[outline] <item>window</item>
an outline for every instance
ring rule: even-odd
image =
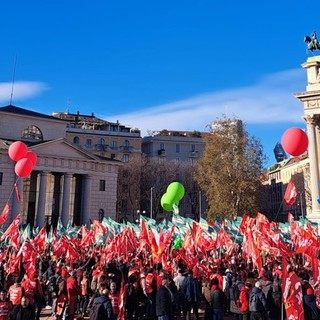
[[[129,186],[127,184],[123,184],[122,186],[122,190],[124,194],[127,194],[129,191]]]
[[[3,172],[0,172],[0,185],[2,185],[3,177]]]
[[[124,143],[124,147],[129,147],[129,145],[130,145],[128,140],[125,140]]]
[[[176,144],[176,153],[179,153],[180,151],[180,144]]]
[[[191,146],[191,151],[194,152],[195,150],[195,145],[193,143]]]
[[[77,136],[73,138],[73,143],[77,145],[80,145],[80,141],[79,136],[78,138]]]
[[[39,128],[33,125],[30,126],[26,128],[22,131],[22,138],[32,140],[43,140],[43,136],[42,133]]]
[[[117,148],[117,141],[112,141],[111,146],[113,148]]]
[[[116,156],[113,152],[111,155],[111,159],[115,159],[116,157]]]
[[[125,162],[129,162],[129,155],[128,154],[124,154],[122,158],[122,161]]]
[[[86,146],[90,148],[92,145],[92,139],[87,139],[86,142]]]
[[[104,180],[100,180],[99,187],[99,191],[105,191],[106,183],[106,181]]]
[[[160,149],[163,150],[165,149],[165,147],[164,143],[160,143]]]
[[[101,145],[105,145],[105,140],[102,138],[99,139],[99,144]]]

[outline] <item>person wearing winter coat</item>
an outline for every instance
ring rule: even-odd
[[[165,275],[162,278],[161,285],[156,295],[156,314],[159,320],[171,320],[173,315],[173,306],[174,298],[172,293],[170,289],[169,288],[169,276]]]
[[[251,290],[249,297],[249,310],[251,314],[251,320],[264,320],[266,319],[267,311],[267,300],[262,290],[262,285],[259,280],[255,283],[255,287]]]
[[[28,297],[27,296],[23,296],[21,300],[21,301],[20,305],[16,305],[12,310],[9,316],[9,319],[12,320],[35,320],[35,310],[34,306],[30,304],[30,301]]]
[[[105,320],[113,320],[113,313],[112,304],[110,298],[108,297],[109,291],[107,288],[106,284],[101,284],[99,290],[99,292],[100,296],[96,297],[93,301],[93,305],[98,304],[102,304],[103,308],[102,309],[101,318]]]
[[[224,293],[219,286],[219,282],[217,278],[213,278],[212,280],[212,284],[211,291],[212,289],[211,295],[212,299],[211,302],[212,308],[213,320],[223,320],[224,318],[224,313],[225,307],[227,303],[227,299]]]
[[[183,282],[182,286],[182,290],[183,292],[186,305],[186,320],[190,320],[191,318],[191,311],[192,309],[196,320],[199,319],[199,302],[201,301],[202,297],[199,281],[195,278],[193,276],[193,271],[189,270],[187,276]]]
[[[251,283],[246,283],[245,285],[240,288],[240,293],[239,297],[238,304],[240,307],[240,311],[242,312],[241,316],[242,320],[249,320],[249,292],[251,288]]]
[[[320,311],[317,306],[316,302],[316,298],[314,294],[314,292],[312,288],[308,288],[306,291],[306,293],[303,298],[304,300],[304,305],[305,319],[311,320],[320,319]]]
[[[282,298],[282,288],[277,279],[275,279],[271,287],[268,292],[267,298],[267,302],[269,311],[269,320],[276,320],[281,319]]]

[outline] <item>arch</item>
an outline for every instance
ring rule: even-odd
[[[77,145],[81,144],[80,143],[80,138],[77,136],[76,135],[73,139],[73,143]]]
[[[31,140],[43,141],[43,135],[41,131],[38,127],[34,125],[31,125],[23,129],[21,138]]]

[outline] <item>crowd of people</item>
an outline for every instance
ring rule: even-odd
[[[119,258],[101,266],[99,256],[89,251],[85,260],[66,263],[64,257],[52,257],[48,248],[42,255],[38,257],[36,271],[33,277],[29,277],[22,265],[20,274],[6,274],[4,265],[10,262],[4,259],[0,266],[0,320],[38,320],[43,308],[50,310],[57,320],[71,320],[83,318],[113,320],[119,319],[142,320],[200,319],[199,309],[204,308],[204,320],[222,320],[227,315],[232,315],[234,320],[278,320],[286,318],[285,309],[290,300],[293,282],[288,280],[289,286],[284,285],[284,276],[290,280],[293,274],[298,277],[301,288],[304,316],[298,315],[295,319],[303,319],[307,320],[320,319],[320,314],[314,290],[317,285],[313,280],[311,271],[307,264],[303,265],[299,259],[289,261],[284,273],[282,261],[266,259],[262,270],[257,270],[252,263],[244,261],[241,257],[241,252],[231,259],[225,257],[218,261],[207,260],[210,270],[207,278],[195,276],[182,260],[176,260],[173,270],[164,270],[160,263],[152,266],[142,267],[137,256],[126,262]],[[103,315],[100,319],[97,314]]]
[[[292,244],[280,240],[278,231],[263,217],[258,220],[246,217],[242,219],[238,232],[242,232],[244,241],[241,245],[236,245],[222,226],[215,237],[209,235],[194,221],[186,232],[183,241],[178,236],[179,243],[173,239],[176,226],[171,226],[165,231],[154,231],[142,222],[138,234],[129,226],[125,225],[122,230],[101,242],[102,223],[96,221],[90,231],[85,226],[74,236],[55,233],[50,236],[44,228],[32,236],[25,237],[24,232],[11,225],[1,237],[0,258],[0,320],[38,320],[44,309],[58,320],[77,320],[85,318],[92,320],[155,320],[191,319],[218,320],[228,319],[241,320],[309,320],[320,319],[320,259],[314,253],[318,242],[312,226],[300,226],[298,222],[291,222]],[[306,231],[309,235],[308,241],[302,241]]]

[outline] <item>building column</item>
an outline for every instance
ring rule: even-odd
[[[320,207],[318,202],[319,192],[319,172],[317,152],[317,144],[315,130],[315,120],[314,116],[305,116],[305,120],[307,124],[307,130],[309,142],[308,152],[309,156],[310,168],[310,183],[312,203],[312,213],[307,214],[307,218],[315,222],[320,222]]]
[[[85,225],[87,225],[90,218],[91,191],[92,176],[88,175],[86,175],[85,174],[84,179],[83,206],[81,223]]]
[[[63,184],[63,188],[62,207],[61,216],[62,224],[66,227],[68,223],[70,218],[70,202],[71,188],[71,184],[72,174],[64,174],[63,177],[64,177]]]
[[[47,186],[48,173],[49,172],[40,172],[40,180],[39,191],[37,207],[35,225],[39,226],[40,228],[44,226],[45,225],[46,207]]]

